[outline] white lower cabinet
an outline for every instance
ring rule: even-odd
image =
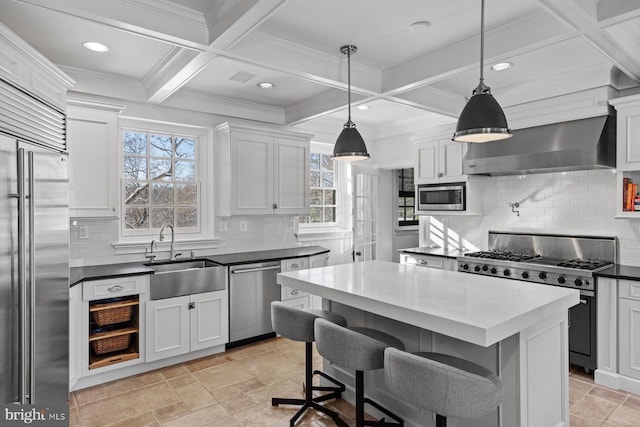
[[[301,290],[283,286],[281,288],[281,301],[286,303],[290,300],[295,299],[297,302],[293,304],[287,304],[300,308],[299,305],[303,303],[305,309],[309,307],[309,295]],[[309,257],[300,257],[298,258],[294,258],[281,261],[281,271],[283,272],[299,270],[309,268]]]
[[[147,328],[146,339],[146,361],[148,362],[176,356],[190,352],[228,343],[228,295],[226,290],[165,299],[147,302],[146,317]]]
[[[411,264],[419,266],[453,271],[457,271],[457,266],[456,259],[452,258],[409,253],[400,253],[400,264]]]
[[[306,296],[295,298],[280,301],[284,304],[288,306],[300,309],[306,309],[310,308],[309,296],[307,294]]]
[[[619,355],[619,373],[626,376],[640,380],[640,282],[624,280],[619,280],[619,287],[620,291],[618,305],[618,315],[619,327],[618,331]]]

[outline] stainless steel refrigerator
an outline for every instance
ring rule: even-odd
[[[45,404],[66,404],[68,400],[68,368],[69,228],[67,155],[62,151],[51,150],[21,141],[6,134],[0,133],[0,182],[3,197],[0,206],[0,395],[4,404],[15,403],[40,405]]]

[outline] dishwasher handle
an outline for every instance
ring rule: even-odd
[[[231,273],[233,274],[237,274],[255,272],[273,270],[280,270],[280,267],[281,266],[277,265],[275,266],[259,267],[255,268],[251,268],[232,270]]]

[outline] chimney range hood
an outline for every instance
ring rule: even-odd
[[[507,140],[490,142],[482,144],[469,144],[468,150],[463,161],[463,173],[471,175],[518,175],[536,173],[593,169],[616,168],[616,116],[608,115],[527,128],[513,131],[513,137]]]

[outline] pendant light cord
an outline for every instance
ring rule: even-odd
[[[351,120],[351,88],[350,67],[350,59],[352,48],[351,44],[347,48],[348,70],[348,121],[347,123],[351,125],[352,121]]]
[[[485,0],[481,0],[481,29],[480,40],[481,44],[480,49],[480,76],[479,83],[477,87],[473,93],[491,93],[490,88],[484,84],[484,16]]]

